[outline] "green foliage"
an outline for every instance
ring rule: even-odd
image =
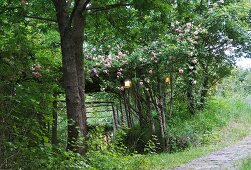
[[[187,111],[187,106],[190,99],[183,99],[187,92],[191,90],[194,94],[193,104],[201,106],[201,91],[208,91],[218,81],[230,73],[235,61],[234,57],[245,53],[249,55],[250,51],[250,3],[230,1],[223,4],[216,2],[212,5],[204,4],[206,2],[168,2],[164,0],[141,0],[119,1],[130,5],[103,11],[86,11],[85,44],[84,43],[86,80],[93,81],[90,75],[94,68],[98,73],[95,78],[100,81],[100,88],[113,94],[102,93],[94,97],[98,100],[111,100],[118,104],[122,95],[121,86],[124,79],[130,77],[135,85],[143,83],[139,90],[139,95],[142,100],[142,112],[147,120],[145,129],[137,125],[130,129],[116,132],[116,139],[105,133],[102,127],[89,132],[88,152],[85,157],[65,150],[67,138],[67,120],[64,108],[57,109],[53,107],[53,102],[59,98],[65,100],[62,88],[62,68],[60,45],[60,38],[56,24],[40,19],[49,18],[54,21],[56,16],[52,1],[46,0],[31,1],[21,0],[0,0],[0,7],[0,141],[0,168],[17,169],[149,169],[149,162],[143,155],[131,154],[123,143],[129,144],[129,150],[138,150],[143,153],[155,153],[159,148],[160,137],[158,118],[159,112],[154,101],[158,101],[162,94],[159,88],[164,86],[163,91],[170,91],[170,86],[164,84],[164,79],[170,74],[169,67],[174,76],[172,83],[174,91],[173,117],[169,118],[166,137],[169,141],[170,151],[177,151],[191,146],[205,144],[218,141],[221,135],[214,132],[214,128],[224,126],[232,119],[239,118],[242,110],[249,111],[248,107],[240,101],[217,98],[211,100],[203,111],[192,117]],[[250,79],[250,73],[241,73],[224,82],[222,86],[216,87],[223,90],[215,92],[221,96],[233,95],[232,90],[240,93],[237,97],[251,92]],[[54,110],[58,111],[58,146],[51,145],[51,128],[54,119],[52,115]],[[110,5],[117,1],[112,0],[94,1],[87,6],[91,8]],[[199,61],[193,76],[189,75],[191,63],[195,59]],[[135,87],[129,95],[131,106],[137,108],[133,101],[137,98],[134,94]],[[67,12],[72,11],[73,1],[68,1]],[[191,89],[189,83],[192,80],[198,80]],[[233,50],[232,54],[226,55],[225,51],[229,48]],[[111,60],[112,65],[108,67],[105,63]],[[155,129],[149,126],[150,122],[155,125]],[[137,121],[138,117],[134,115],[133,119]],[[167,100],[162,107],[167,105]],[[249,116],[243,116],[248,120]],[[204,85],[205,80],[209,81]],[[149,97],[151,101],[147,103]]]
[[[222,139],[221,134],[216,132],[216,129],[221,128],[227,126],[230,121],[237,119],[241,119],[245,117],[244,119],[251,120],[247,113],[250,112],[250,108],[245,102],[243,98],[228,98],[228,99],[220,97],[212,97],[209,101],[204,111],[199,113],[195,116],[185,120],[179,119],[178,117],[173,119],[173,121],[167,129],[167,136],[166,136],[169,140],[169,146],[171,151],[177,151],[185,149],[192,146],[198,146],[218,142]]]
[[[153,131],[151,127],[147,126],[144,128],[143,129],[138,126],[140,125],[137,125],[130,129],[126,132],[126,136],[123,141],[126,146],[132,151],[136,151],[140,153],[154,152],[156,151],[158,147],[157,147],[159,142],[158,141],[157,136],[155,136]]]
[[[144,153],[151,154],[156,153],[159,148],[158,149],[158,145],[159,145],[157,136],[153,135],[152,134],[152,139],[148,140],[148,141],[145,146],[144,151]]]
[[[9,149],[4,160],[0,166],[4,167],[5,162],[12,162],[12,164],[8,166],[14,169],[92,169],[86,162],[81,155],[69,151],[65,151],[65,148],[51,147],[49,144],[36,146],[32,147],[28,147],[24,145],[21,143],[14,143],[8,142],[6,144]]]
[[[129,154],[127,148],[123,145],[122,140],[125,134],[122,130],[118,131],[117,130],[115,141],[111,143],[108,135],[104,133],[103,128],[101,127],[97,127],[97,129],[92,131],[89,136],[90,138],[88,144],[88,145],[89,150],[86,156],[88,161],[88,164],[95,168],[99,170],[110,170],[114,169],[129,170],[137,169],[144,170],[149,169],[149,161],[144,158],[144,156],[137,154]]]

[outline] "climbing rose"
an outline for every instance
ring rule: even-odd
[[[35,71],[36,72],[32,72],[32,75],[37,78],[43,77],[42,76],[39,72]]]
[[[180,68],[179,71],[180,74],[183,74],[184,72],[184,70]]]
[[[192,61],[193,64],[197,64],[197,62],[198,62],[196,58],[195,57]]]
[[[193,70],[194,67],[193,66],[189,66],[189,69],[192,70]]]
[[[141,79],[140,83],[140,86],[143,86],[143,81]]]
[[[191,27],[192,25],[192,23],[186,23],[187,28],[188,27]]]
[[[107,74],[108,74],[108,70],[104,70],[103,72]]]

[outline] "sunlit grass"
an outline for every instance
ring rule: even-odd
[[[251,168],[251,156],[250,158],[244,159],[242,163],[241,170],[250,170]]]
[[[205,145],[191,147],[181,152],[173,153],[172,154],[168,153],[149,155],[146,156],[151,163],[151,169],[167,169],[175,167],[188,162],[199,157],[206,155],[214,151],[237,142],[245,137],[250,134],[251,128],[251,107],[240,100],[234,98],[226,99],[220,98],[215,99],[220,101],[218,102],[227,102],[226,109],[225,107],[217,108],[218,113],[217,115],[219,119],[226,119],[226,124],[222,126],[218,127],[214,127],[212,132],[212,136],[218,136],[217,140],[211,140]],[[215,108],[211,109],[215,111]],[[250,167],[250,162],[249,166]]]

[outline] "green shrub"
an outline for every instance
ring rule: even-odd
[[[111,142],[107,143],[104,139],[104,132],[102,127],[97,127],[95,131],[94,129],[91,133],[90,132],[88,145],[89,151],[86,156],[89,165],[94,168],[100,170],[112,170],[116,169],[120,170],[132,170],[137,169],[142,170],[149,169],[150,164],[148,160],[143,156],[138,154],[130,153],[129,152],[127,148],[123,143],[123,139],[126,134],[123,130],[120,130],[116,132],[116,138]]]

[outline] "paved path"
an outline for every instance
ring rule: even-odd
[[[212,153],[208,155],[192,161],[188,163],[175,168],[172,170],[239,170],[240,168],[241,163],[242,159],[249,157],[251,157],[251,136],[250,136],[248,137],[247,137],[241,141],[233,145]]]

